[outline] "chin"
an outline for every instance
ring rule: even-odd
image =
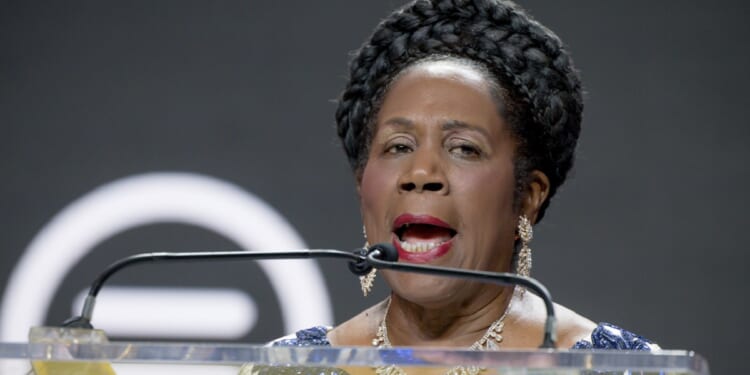
[[[444,306],[449,304],[457,297],[467,298],[471,293],[471,288],[476,289],[475,283],[470,281],[431,275],[404,273],[406,272],[384,271],[384,276],[393,291],[397,296],[410,302],[421,306],[434,308]]]

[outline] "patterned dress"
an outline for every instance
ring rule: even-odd
[[[650,351],[658,349],[658,345],[647,339],[631,332],[608,323],[601,323],[592,331],[590,340],[582,340],[577,342],[571,349],[602,349],[631,350]],[[327,336],[327,332],[331,328],[323,326],[317,326],[311,328],[300,330],[293,335],[281,338],[270,343],[274,346],[330,346]]]
[[[658,345],[636,334],[607,323],[601,323],[592,331],[590,340],[582,340],[577,342],[572,349],[602,349],[652,351],[659,350]],[[347,371],[339,368],[324,366],[320,367],[298,366],[270,366],[247,364],[241,368],[239,375],[350,375]],[[269,345],[276,346],[294,346],[298,347],[311,346],[331,346],[326,334],[332,328],[324,326],[318,326],[301,330],[292,335],[275,340]],[[452,369],[446,374],[480,374],[482,369],[474,366],[464,367],[459,366]],[[401,369],[395,366],[375,368],[375,374],[406,374]],[[319,356],[314,350],[310,355],[315,358]],[[405,360],[399,357],[399,353],[395,353],[399,360]],[[319,363],[321,358],[317,358]]]

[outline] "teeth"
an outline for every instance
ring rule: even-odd
[[[400,246],[405,250],[409,252],[413,252],[417,253],[426,252],[431,250],[443,244],[445,242],[422,242],[412,243],[404,241],[399,241]]]

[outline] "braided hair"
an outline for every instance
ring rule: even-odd
[[[504,103],[504,116],[518,145],[514,161],[516,208],[519,203],[531,171],[540,169],[550,180],[549,198],[553,196],[566,177],[573,164],[575,146],[580,132],[583,104],[580,81],[571,59],[557,36],[526,14],[512,2],[503,0],[416,0],[393,13],[379,24],[368,41],[361,46],[350,64],[349,81],[340,97],[336,114],[337,130],[351,167],[359,179],[366,163],[374,130],[374,119],[390,83],[403,70],[424,59],[442,55],[480,65],[502,89],[499,95]],[[548,198],[540,208],[537,219],[541,220],[549,203]]]

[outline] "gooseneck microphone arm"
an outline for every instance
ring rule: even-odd
[[[544,330],[544,337],[540,348],[555,348],[557,339],[556,334],[556,320],[553,301],[549,292],[540,282],[531,278],[512,273],[501,273],[430,266],[407,263],[398,263],[398,252],[391,244],[376,244],[370,247],[366,258],[369,264],[374,267],[402,272],[412,272],[458,278],[471,279],[484,282],[505,285],[519,285],[527,288],[539,296],[544,302],[547,314]]]
[[[547,311],[542,348],[555,348],[556,338],[556,321],[553,302],[549,293],[543,285],[534,279],[510,273],[500,273],[429,266],[406,263],[398,263],[398,251],[390,244],[380,243],[367,248],[356,249],[352,252],[328,249],[276,251],[233,251],[199,252],[158,252],[137,254],[119,260],[107,267],[94,281],[84,302],[81,315],[70,319],[63,323],[64,327],[93,329],[91,323],[96,297],[105,282],[115,273],[132,265],[149,262],[182,261],[273,259],[335,258],[349,260],[349,268],[355,275],[365,275],[374,267],[403,272],[412,272],[458,278],[471,279],[483,282],[505,285],[519,285],[527,288],[543,299]]]
[[[218,251],[196,252],[157,252],[136,254],[116,261],[106,268],[93,282],[85,299],[81,315],[69,319],[62,323],[64,327],[93,329],[91,322],[96,298],[103,284],[114,274],[120,270],[135,264],[168,261],[190,261],[248,259],[258,260],[263,259],[294,259],[317,258],[336,258],[350,260],[349,267],[352,272],[358,275],[367,274],[372,268],[366,260],[365,256],[367,252],[365,249],[357,249],[352,252],[328,249],[318,249],[314,250],[264,251]]]

